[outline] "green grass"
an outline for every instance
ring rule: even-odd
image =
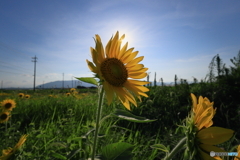
[[[79,89],[77,96],[71,96],[67,97],[65,94],[69,90],[58,90],[51,89],[47,90],[38,90],[34,92],[30,90],[4,90],[0,91],[0,101],[9,98],[13,99],[17,102],[17,107],[13,109],[11,119],[5,124],[0,124],[0,151],[9,147],[13,147],[18,141],[22,134],[29,134],[22,150],[15,155],[16,160],[28,159],[43,160],[56,160],[63,159],[67,157],[73,160],[86,159],[90,157],[91,149],[91,144],[93,140],[93,131],[86,138],[86,133],[95,127],[95,118],[98,100],[97,90],[93,89]],[[176,87],[151,87],[148,98],[143,98],[142,102],[138,102],[139,108],[133,108],[132,113],[151,119],[157,119],[157,121],[151,123],[141,124],[126,121],[115,118],[108,118],[102,125],[100,132],[103,136],[99,139],[97,153],[101,153],[101,149],[108,144],[118,142],[126,142],[134,145],[133,152],[133,160],[157,160],[164,157],[165,153],[150,147],[151,145],[160,143],[170,147],[172,149],[185,134],[176,131],[177,127],[187,115],[191,108],[190,92],[193,91],[198,95],[202,95],[202,89],[200,85],[191,87],[184,85],[180,85]],[[116,108],[124,108],[120,102],[116,101],[108,106],[105,100],[102,115],[103,117],[109,114]],[[238,138],[233,138],[231,142],[223,144],[224,148],[229,149],[240,143]],[[30,99],[18,98],[18,93],[30,94]],[[54,97],[49,97],[50,93]],[[232,122],[230,118],[228,123]]]

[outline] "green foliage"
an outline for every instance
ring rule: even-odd
[[[123,142],[119,142],[117,143],[113,143],[106,146],[102,148],[102,155],[101,159],[104,160],[131,160],[132,158],[132,152],[131,154],[133,147],[134,146],[128,143]]]

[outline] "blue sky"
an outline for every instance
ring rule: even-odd
[[[53,81],[62,80],[62,74],[64,73],[64,80],[71,80],[72,76],[79,77],[91,77],[92,75],[86,64],[86,59],[91,60],[90,48],[95,46],[93,38],[96,33],[100,35],[105,46],[112,35],[119,31],[120,35],[125,34],[125,41],[129,42],[129,47],[134,47],[135,51],[139,51],[138,56],[146,56],[142,62],[149,69],[150,75],[150,80],[153,80],[155,71],[157,74],[157,81],[161,78],[166,82],[173,82],[175,73],[180,78],[186,79],[191,82],[194,76],[199,80],[204,79],[208,71],[208,66],[213,56],[219,54],[226,66],[231,65],[230,59],[237,55],[240,48],[240,0],[225,1],[221,0],[196,0],[192,1],[182,0],[118,0],[114,1],[110,0],[91,0],[87,1],[79,0],[46,0],[36,1],[28,0],[22,1],[11,0],[7,1],[0,1],[0,81],[3,81],[3,87],[33,87],[33,79],[34,63],[30,61],[36,55],[38,59],[37,66],[37,74],[36,85]]]

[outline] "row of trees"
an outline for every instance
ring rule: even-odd
[[[238,54],[238,55],[229,60],[232,62],[233,66],[226,67],[226,65],[222,60],[218,54],[212,58],[212,59],[209,65],[209,72],[206,77],[205,80],[205,82],[210,82],[210,83],[218,81],[221,79],[231,76],[237,76],[240,72],[240,50]],[[152,86],[156,87],[157,86],[156,73],[156,71],[154,77],[154,82],[152,83],[150,83],[146,86]],[[180,84],[184,84],[188,83],[186,79],[180,79]],[[175,75],[174,80],[174,84],[176,87],[178,80],[178,79],[177,75]],[[160,77],[159,82],[161,82],[161,86],[163,86],[164,85],[163,78],[161,78]],[[193,83],[198,83],[198,82],[197,78],[193,77]],[[148,83],[149,82],[150,74],[152,72],[148,72],[147,79]],[[203,80],[200,81],[203,82]]]

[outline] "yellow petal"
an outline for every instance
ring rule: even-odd
[[[106,94],[105,94],[108,101],[108,105],[110,105],[112,102],[114,94],[113,89],[110,87],[112,86],[107,83],[109,82],[103,82],[103,87],[105,91]]]
[[[143,68],[140,70],[136,70],[138,71],[132,70],[128,70],[128,73],[129,75],[134,74],[140,74],[144,73],[149,69],[147,68]]]
[[[116,58],[120,59],[120,58],[123,54],[124,53],[126,52],[128,45],[128,41],[122,48],[120,51],[120,52],[117,56]]]
[[[87,60],[86,60],[89,68],[92,72],[97,73],[97,69],[92,62],[91,62]]]
[[[141,81],[128,79],[129,82],[133,85],[145,85],[151,83],[146,81]]]
[[[135,79],[141,79],[146,77],[147,75],[147,73],[141,73],[143,74],[135,73],[129,73],[129,77]]]
[[[133,66],[130,68],[127,69],[132,72],[141,70],[142,68],[143,70],[144,65],[142,64],[138,64],[134,66]]]
[[[124,59],[123,57],[122,59],[124,63],[125,64],[131,61],[137,56],[138,52],[139,51],[134,51],[136,52],[132,52],[128,57],[127,55]]]
[[[121,55],[120,59],[123,61],[125,59],[131,54],[134,49],[135,48],[131,48],[129,49]]]
[[[104,51],[100,36],[99,35],[95,35],[96,39],[95,42],[96,44],[95,49],[97,53],[99,60],[102,61],[105,56],[104,53]]]
[[[233,135],[234,131],[230,129],[227,129],[219,127],[209,127],[211,128],[206,128],[201,130],[197,133],[197,137],[201,143],[206,144],[213,145],[217,145],[222,143],[230,139]]]
[[[193,106],[193,111],[195,114],[197,107],[196,109],[197,105],[197,101],[196,97],[192,92],[191,95]]]
[[[126,65],[127,68],[131,67],[135,65],[141,61],[143,60],[144,56],[143,56],[136,58],[128,63]]]

